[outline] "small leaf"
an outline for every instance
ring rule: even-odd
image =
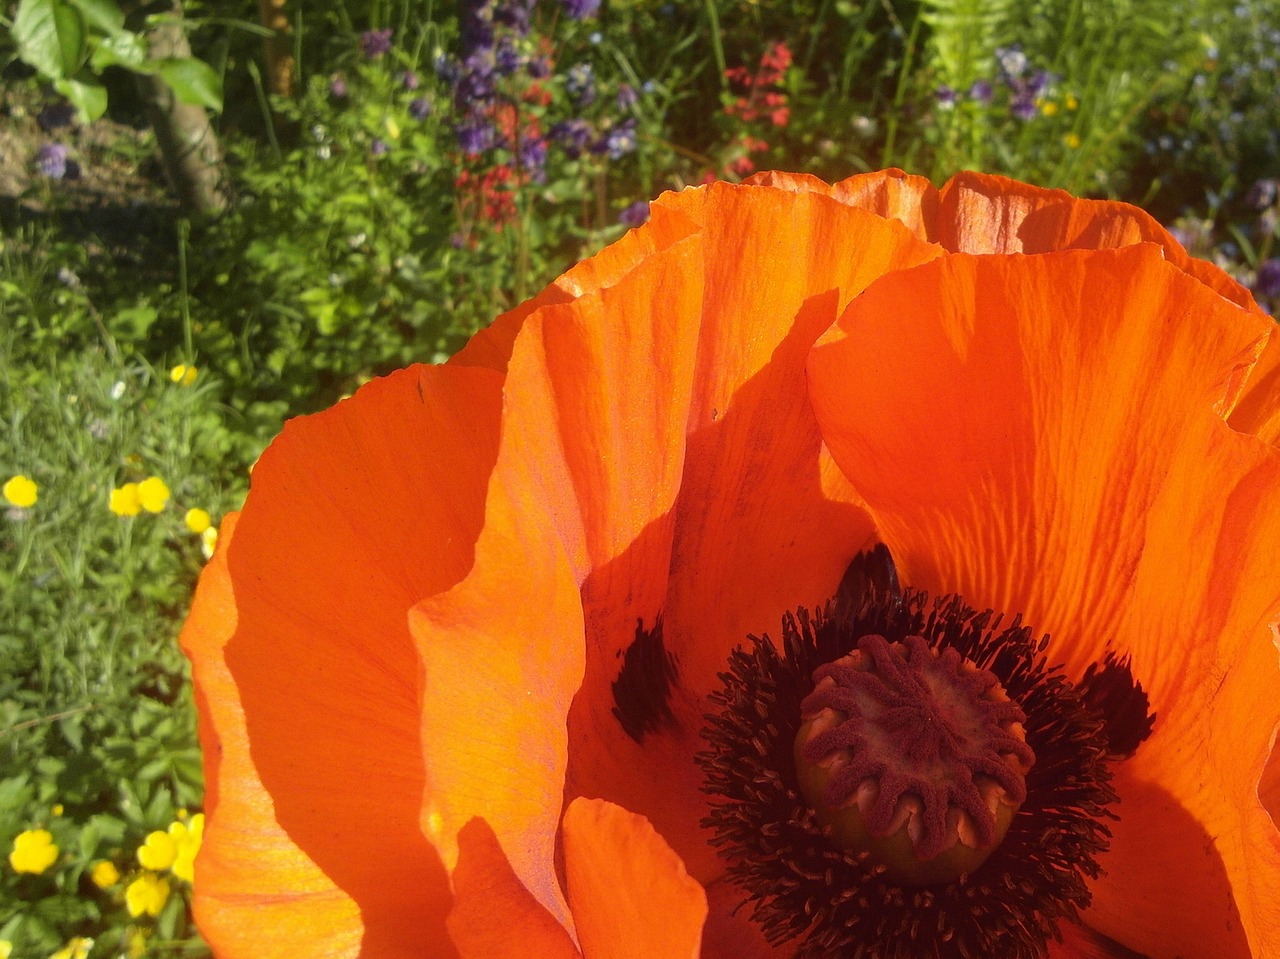
[[[158,61],[158,71],[161,77],[173,90],[178,100],[187,104],[200,105],[217,112],[222,108],[222,86],[220,76],[209,65],[195,58],[171,58]]]
[[[91,63],[94,70],[98,72],[108,66],[120,66],[135,72],[146,73],[154,72],[154,67],[148,61],[148,48],[144,39],[136,33],[122,30],[101,39],[92,54]]]
[[[93,81],[62,78],[55,81],[54,86],[56,90],[70,101],[77,109],[82,123],[87,123],[97,119],[105,113],[107,105],[107,90],[100,84]]]
[[[118,33],[123,29],[125,18],[124,14],[113,0],[71,0],[81,13],[89,26],[104,33],[111,35]]]

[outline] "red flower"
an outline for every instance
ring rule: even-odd
[[[208,821],[195,883],[197,919],[218,956],[636,957],[793,955],[796,945],[767,946],[723,860],[701,822],[715,804],[695,755],[707,752],[706,717],[736,648],[835,594],[854,555],[886,543],[905,583],[1025,617],[1051,636],[1044,654],[1081,685],[1109,652],[1128,660],[1106,690],[1125,712],[1088,713],[1089,736],[1138,733],[1109,751],[1118,799],[1111,834],[1100,877],[1080,873],[1093,903],[1072,923],[1084,886],[1019,918],[1001,955],[1038,955],[1056,923],[1069,942],[1049,955],[1103,955],[1116,943],[1150,956],[1280,956],[1280,837],[1257,792],[1280,716],[1272,627],[1280,610],[1275,544],[1280,538],[1280,350],[1249,294],[1214,267],[1191,259],[1141,211],[967,173],[940,190],[891,170],[836,183],[776,174],[659,197],[648,222],[493,324],[444,367],[415,367],[374,382],[331,411],[291,422],[259,462],[242,516],[228,519],[182,637],[193,662],[206,760]],[[991,934],[983,923],[1016,893],[998,853],[961,883],[898,892],[917,925],[896,928],[842,884],[852,865],[805,879],[831,888],[814,916],[843,902],[864,922],[806,930],[880,955],[947,954]],[[825,842],[806,812],[769,826]],[[1042,733],[1040,756],[1071,754],[1078,740]],[[777,736],[763,725],[739,743],[743,762],[759,762],[752,737]],[[1280,776],[1267,772],[1263,800],[1280,807]],[[1046,679],[1042,699],[1086,702]],[[1148,731],[1145,709],[1125,675],[1142,684],[1156,718]],[[1035,812],[1018,813],[1021,836],[1037,836]],[[937,903],[964,900],[971,911],[943,914]],[[760,780],[787,783],[789,760]],[[776,862],[779,891],[798,875]]]

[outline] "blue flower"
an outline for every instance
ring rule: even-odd
[[[1025,121],[1033,119],[1038,112],[1034,97],[1021,92],[1010,101],[1010,112],[1015,118]]]
[[[946,110],[950,110],[955,106],[957,95],[954,89],[946,85],[939,85],[934,92],[935,100],[939,109]]]
[[[370,153],[374,156],[380,156],[389,152],[389,146],[382,138],[375,138],[370,145]]]
[[[420,121],[425,120],[431,113],[432,108],[430,101],[422,97],[416,97],[408,104],[408,112],[413,119]]]

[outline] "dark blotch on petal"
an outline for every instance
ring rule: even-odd
[[[1147,695],[1132,673],[1128,656],[1119,659],[1113,652],[1107,652],[1100,670],[1097,663],[1090,664],[1078,686],[1084,694],[1086,701],[1103,717],[1109,749],[1117,757],[1131,757],[1142,743],[1150,736],[1156,716],[1149,711],[1150,703]]]
[[[636,638],[624,652],[622,669],[611,687],[616,706],[612,711],[628,735],[638,743],[642,741],[645,734],[655,732],[663,726],[674,725],[675,721],[670,702],[672,687],[677,675],[676,660],[664,647],[661,616],[650,630],[644,630],[643,620],[637,620]]]

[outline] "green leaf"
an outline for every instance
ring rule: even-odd
[[[73,75],[84,61],[86,53],[86,33],[83,15],[63,0],[21,0],[13,22],[12,35],[18,46],[19,57],[48,78],[56,80]]]
[[[148,48],[144,39],[136,33],[122,30],[101,39],[94,49],[91,59],[91,65],[95,71],[100,71],[108,66],[120,66],[135,72],[146,73],[154,72],[154,66],[148,62]]]
[[[203,106],[216,112],[222,109],[222,86],[220,76],[209,65],[195,58],[171,58],[157,61],[159,75],[173,90],[178,100],[184,103]]]
[[[104,114],[107,106],[107,93],[105,87],[94,81],[62,78],[55,81],[54,85],[56,90],[65,97],[77,108],[81,121],[87,123],[97,119]]]
[[[89,26],[108,35],[119,33],[123,28],[125,20],[124,14],[113,0],[71,0],[81,13]]]

